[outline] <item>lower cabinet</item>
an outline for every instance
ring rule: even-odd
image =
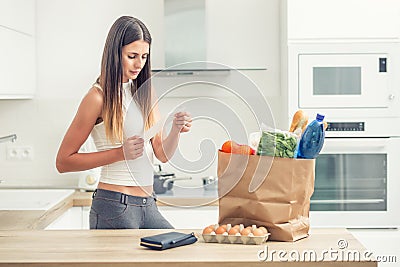
[[[85,229],[89,229],[89,215],[90,207],[72,207],[69,209],[49,225],[44,229],[46,230],[70,230]]]
[[[85,206],[81,207],[82,209],[82,229],[90,229],[89,224],[89,215],[91,207],[89,206]]]

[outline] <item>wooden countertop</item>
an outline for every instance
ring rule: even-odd
[[[48,210],[0,210],[0,230],[37,230],[44,229],[51,223],[65,212],[74,205],[74,199],[77,192],[72,195],[64,199]]]
[[[194,244],[162,251],[155,251],[139,246],[140,237],[166,232],[171,230],[69,230],[63,231],[55,230],[47,231],[43,230],[33,231],[0,231],[0,266],[22,265],[27,266],[139,266],[191,266],[216,266],[220,267],[227,266],[307,266],[311,267],[322,266],[377,266],[377,262],[367,261],[347,261],[345,257],[335,261],[326,257],[324,261],[310,260],[309,256],[307,262],[298,261],[282,262],[296,255],[303,255],[305,251],[314,251],[320,260],[326,251],[338,251],[339,257],[343,252],[352,251],[348,254],[362,253],[366,250],[346,229],[312,229],[309,237],[295,242],[280,242],[268,241],[261,245],[224,244],[212,243],[206,243],[200,240]],[[268,258],[266,262],[258,260],[259,251],[267,251]],[[338,248],[338,239],[346,240],[348,247],[342,250]],[[193,230],[177,230],[176,231],[189,233]],[[195,233],[200,231],[194,229]],[[274,250],[276,254],[271,254]],[[270,256],[274,256],[273,261]]]
[[[313,250],[320,260],[324,251],[335,250],[339,252],[347,251],[338,249],[338,240],[343,239],[347,241],[349,250],[359,252],[366,250],[346,229],[311,229],[310,237],[293,243],[287,242],[268,242],[261,245],[250,245],[205,243],[201,240],[192,245],[172,249],[161,252],[147,249],[139,246],[140,237],[164,232],[169,230],[68,230],[62,231],[54,230],[48,231],[42,230],[72,206],[91,206],[91,192],[76,192],[71,196],[65,199],[49,210],[45,211],[36,210],[26,211],[0,211],[0,266],[20,265],[25,264],[32,266],[162,266],[201,266],[207,264],[208,267],[215,266],[263,266],[267,264],[271,266],[359,266],[377,266],[376,262],[353,262],[331,261],[327,260],[322,262],[281,262],[277,256],[280,251],[291,253],[296,250],[300,253],[306,250]],[[194,198],[183,198],[159,197],[159,205],[170,204],[173,200],[178,205],[195,205],[200,201],[204,203],[204,199]],[[258,260],[257,253],[267,247],[269,252],[275,251],[275,259],[271,262],[271,258],[267,259],[268,263]],[[191,230],[176,230],[182,232],[191,232]],[[219,203],[214,201],[211,205],[216,205]]]

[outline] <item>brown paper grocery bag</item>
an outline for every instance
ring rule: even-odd
[[[270,157],[266,156],[231,154],[218,151],[218,183],[219,205],[219,224],[238,224],[264,226],[271,232],[270,240],[285,241],[295,241],[308,236],[309,226],[309,215],[310,199],[314,190],[315,160],[311,159],[301,159]]]

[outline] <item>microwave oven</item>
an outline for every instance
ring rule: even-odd
[[[331,108],[388,108],[393,96],[389,94],[388,79],[388,55],[386,54],[325,54],[307,54],[303,53],[299,55],[299,69],[298,88],[299,92],[298,105],[300,109]]]
[[[325,115],[327,121],[352,124],[363,123],[365,126],[363,131],[348,131],[351,136],[400,136],[400,128],[395,124],[389,125],[385,121],[382,128],[382,119],[400,118],[400,96],[398,88],[400,88],[400,64],[400,43],[386,42],[369,43],[365,42],[353,43],[293,43],[288,45],[287,64],[283,63],[283,68],[287,68],[284,77],[283,86],[286,90],[287,115],[285,119],[291,122],[291,118],[298,109],[302,109],[309,115],[310,119],[314,118],[316,113],[321,113]],[[330,132],[327,136],[338,136],[334,133]]]

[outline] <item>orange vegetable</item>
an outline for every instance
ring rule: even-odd
[[[227,141],[222,145],[222,146],[221,150],[226,153],[243,154],[249,155],[253,155],[255,154],[255,150],[250,147],[251,146],[245,145],[241,145],[231,140]]]
[[[226,141],[222,146],[222,149],[221,149],[223,152],[230,153],[232,152],[232,149],[233,143],[236,144],[234,141],[228,140],[230,141]]]
[[[295,132],[296,129],[301,128],[303,133],[308,123],[308,117],[302,110],[298,110],[294,115],[292,121],[289,132]]]
[[[240,154],[253,155],[255,152],[256,151],[249,146],[247,145],[237,145],[232,148],[232,153],[236,154]]]

